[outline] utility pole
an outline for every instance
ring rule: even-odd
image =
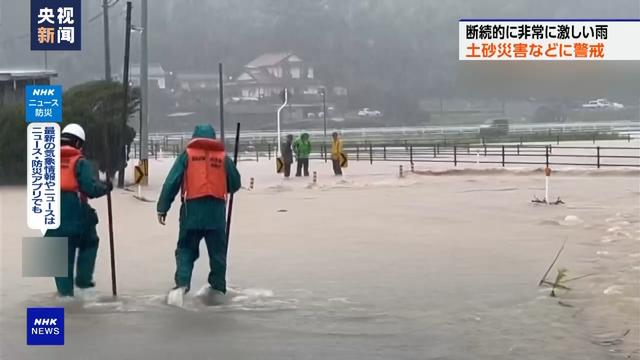
[[[123,113],[122,126],[119,130],[122,136],[127,125],[128,119],[128,107],[129,103],[128,99],[129,79],[129,62],[130,48],[131,26],[131,8],[132,6],[131,1],[127,1],[126,14],[125,43],[125,48],[123,72],[123,84],[124,96]],[[124,188],[124,173],[126,157],[126,150],[124,145],[120,140],[117,145],[119,147],[121,164],[118,170],[118,179],[117,186],[120,188]]]
[[[326,109],[326,88],[322,88],[321,91],[322,96],[323,100],[323,113],[324,129],[323,148],[326,149],[327,143],[327,130]],[[325,162],[327,162],[326,154],[326,150],[324,150],[323,153]]]
[[[103,10],[104,42],[105,69],[105,81],[112,81],[111,74],[110,51],[109,23],[108,6],[108,0],[103,0],[102,3]]]
[[[139,133],[140,143],[140,164],[142,167],[144,175],[142,182],[143,186],[148,184],[148,121],[149,123],[148,114],[149,104],[148,97],[148,38],[148,0],[141,0],[141,25],[142,29],[141,40],[140,80],[141,98],[140,135]]]
[[[324,131],[324,137],[326,141],[327,134],[327,130],[326,111],[326,89],[324,88],[320,90],[322,91],[321,92],[323,100],[323,111]]]
[[[220,136],[221,140],[225,145],[224,123],[224,106],[223,83],[223,66],[221,62],[219,64],[219,100],[220,122]]]

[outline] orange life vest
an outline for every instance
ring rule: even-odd
[[[61,168],[60,172],[61,180],[61,191],[76,192],[80,192],[79,184],[77,180],[76,171],[76,166],[77,162],[82,156],[81,151],[71,146],[62,146],[60,150],[61,158]]]
[[[186,149],[188,159],[186,168],[183,179],[182,190],[182,199],[189,200],[209,196],[224,200],[227,193],[227,185],[225,165],[225,157],[224,144],[216,140],[204,138],[197,138],[190,141]]]

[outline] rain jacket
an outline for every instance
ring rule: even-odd
[[[226,203],[224,200],[211,197],[203,197],[182,202],[180,210],[180,228],[190,230],[208,230],[225,229],[226,221]],[[167,214],[175,197],[180,191],[183,181],[184,175],[187,165],[187,156],[185,151],[178,156],[165,180],[157,205],[157,212],[160,214]],[[234,163],[229,157],[225,157],[225,166],[227,185],[227,192],[234,193],[240,189],[241,185],[241,178]],[[215,130],[209,125],[196,125],[192,138],[204,138],[215,139]]]
[[[61,191],[60,200],[60,224],[59,229],[49,230],[46,235],[49,236],[71,236],[82,235],[93,230],[98,221],[97,215],[94,209],[86,202],[82,201],[76,192],[66,191]],[[107,194],[107,186],[98,179],[91,162],[81,157],[76,163],[75,172],[80,191],[90,199],[98,198]]]
[[[309,140],[309,133],[303,133],[293,144],[293,149],[296,155],[296,158],[301,159],[308,159],[311,152],[311,144]]]
[[[340,160],[340,154],[343,153],[343,144],[341,139],[336,139],[338,140],[333,140],[332,144],[331,157],[334,160]]]
[[[282,143],[281,151],[281,155],[282,159],[285,164],[289,164],[293,163],[292,143],[288,141],[286,141]]]

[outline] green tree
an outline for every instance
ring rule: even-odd
[[[63,126],[69,123],[79,123],[85,130],[86,138],[84,153],[87,158],[95,161],[99,170],[113,175],[116,170],[126,165],[126,160],[121,157],[120,146],[130,146],[135,136],[135,130],[129,125],[124,126],[122,117],[124,104],[122,84],[114,82],[96,81],[82,84],[67,90],[63,95]],[[27,144],[24,105],[0,108],[0,185],[24,184],[26,177]],[[128,117],[137,113],[139,102],[139,93],[137,89],[132,89],[127,109]]]
[[[135,136],[135,131],[131,126],[123,124],[123,88],[122,83],[102,81],[93,81],[73,87],[64,93],[63,108],[64,125],[71,123],[78,123],[85,129],[86,139],[84,150],[84,155],[95,161],[100,171],[108,173],[110,177],[119,169],[126,167],[126,159],[123,159],[121,150],[122,146],[129,147]],[[139,90],[135,87],[131,92],[127,108],[128,120],[132,114],[137,114],[139,102]]]
[[[0,185],[19,184],[25,182],[26,176],[26,166],[27,156],[26,152],[27,144],[27,139],[26,135],[27,129],[27,125],[25,121],[24,106],[7,106],[0,108]]]

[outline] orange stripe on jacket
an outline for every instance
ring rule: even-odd
[[[227,192],[227,180],[225,166],[225,155],[224,146],[220,141],[204,138],[197,138],[190,141],[186,149],[188,159],[187,165],[183,179],[182,192],[182,197],[187,200],[210,196],[220,199],[225,200]]]

